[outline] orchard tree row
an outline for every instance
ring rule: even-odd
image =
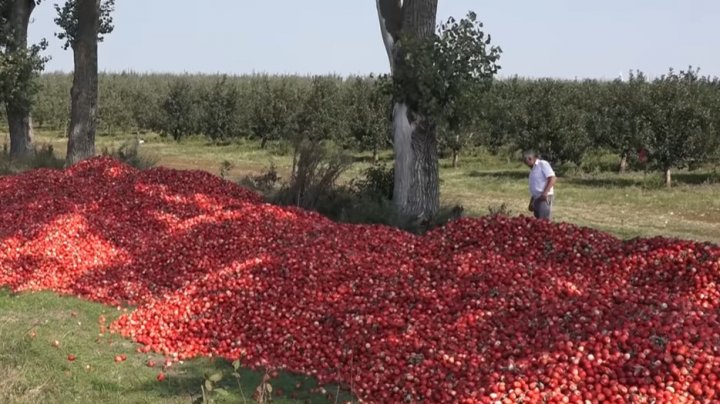
[[[490,36],[484,33],[475,13],[470,12],[460,22],[452,18],[437,27],[438,0],[421,0],[405,3],[392,0],[375,0],[381,31],[391,70],[390,91],[392,103],[392,142],[395,158],[393,204],[399,214],[423,221],[434,216],[439,211],[438,129],[444,126],[453,131],[460,130],[467,119],[467,111],[475,110],[467,103],[477,98],[465,96],[486,91],[499,67],[496,63],[502,50],[490,44]],[[111,14],[115,0],[66,0],[62,6],[55,4],[59,30],[55,35],[73,50],[74,62],[66,161],[70,165],[95,155],[95,137],[98,120],[98,42],[113,29]],[[32,13],[42,0],[0,0],[0,102],[5,103],[12,159],[24,159],[32,156],[32,104],[37,98],[37,78],[47,60],[42,54],[47,42],[29,46],[27,39]],[[270,124],[280,135],[291,133],[295,145],[318,142],[328,137],[339,138],[347,122],[334,113],[344,110],[331,97],[336,86],[329,80],[314,79],[306,97],[302,98],[300,114],[290,114],[290,126],[286,127],[285,104],[276,104],[269,110]],[[204,106],[196,124],[204,134],[216,141],[239,133],[238,117],[239,89],[226,83],[225,79],[214,82],[212,90],[199,97]],[[162,101],[162,109],[169,115],[187,112],[184,103],[174,104],[174,96]],[[167,118],[161,129],[182,138],[183,128],[170,128]],[[171,96],[189,92],[180,82],[168,91]],[[253,132],[269,124],[266,119],[253,118]],[[266,105],[257,105],[252,109],[262,110]],[[279,110],[279,122],[274,122]]]
[[[623,172],[631,160],[639,160],[645,167],[662,171],[669,186],[671,168],[694,168],[711,161],[717,163],[720,150],[720,82],[716,78],[700,76],[698,70],[690,68],[684,71],[670,70],[667,74],[650,81],[640,72],[631,73],[627,81],[595,81],[509,80],[495,82],[487,96],[487,104],[479,119],[485,138],[479,142],[494,150],[506,144],[521,148],[535,147],[548,158],[558,163],[565,162],[580,163],[591,149],[604,149],[618,155],[618,167]]]
[[[399,214],[423,220],[433,217],[439,209],[438,151],[451,151],[455,163],[466,146],[481,145],[494,149],[534,147],[555,163],[578,162],[594,147],[615,151],[623,168],[636,153],[647,164],[664,172],[669,185],[670,169],[698,165],[716,156],[718,149],[718,80],[700,76],[698,70],[673,71],[650,82],[639,72],[625,82],[574,82],[543,80],[494,80],[502,50],[493,44],[475,13],[437,25],[437,0],[402,1],[376,0],[383,43],[388,55],[390,76],[378,78],[297,77],[153,76],[129,74],[108,74],[98,81],[97,43],[112,29],[113,0],[68,0],[56,7],[59,38],[73,51],[75,67],[72,78],[59,74],[39,76],[46,59],[41,55],[46,43],[27,44],[27,31],[32,12],[40,0],[0,0],[0,102],[4,103],[13,159],[32,153],[32,118],[36,125],[65,130],[68,136],[68,164],[93,156],[96,127],[106,132],[155,130],[178,139],[199,133],[216,142],[251,136],[260,139],[262,146],[273,140],[290,141],[295,145],[330,140],[344,147],[376,151],[391,145],[395,156],[393,202]]]
[[[289,141],[300,135],[320,140],[332,140],[342,146],[377,151],[391,147],[389,127],[391,101],[387,78],[355,77],[344,79],[332,76],[303,77],[291,76],[236,76],[101,74],[99,80],[98,130],[102,134],[157,132],[179,141],[190,136],[202,135],[214,142],[222,142],[240,138],[251,138],[259,140],[264,148],[269,141]],[[71,77],[65,74],[45,74],[38,80],[41,89],[33,111],[34,125],[49,130],[64,130],[68,122],[68,92],[71,85]]]
[[[448,123],[439,129],[441,151],[452,156],[456,165],[463,149],[482,145],[494,151],[505,149],[535,148],[555,163],[580,163],[590,149],[603,149],[618,154],[618,169],[624,170],[632,160],[645,160],[647,164],[664,172],[672,168],[692,167],[717,157],[720,134],[720,83],[712,78],[699,76],[697,70],[671,72],[650,82],[640,71],[630,75],[627,81],[495,80],[486,91],[464,94],[469,98],[467,110],[452,124]],[[245,138],[257,139],[264,148],[269,141],[291,141],[301,135],[334,142],[346,148],[377,153],[392,146],[390,127],[392,98],[389,78],[383,77],[334,77],[264,76],[142,75],[126,74],[100,74],[98,124],[101,133],[159,132],[178,140],[195,135],[203,135],[216,142]],[[53,130],[65,130],[69,122],[69,94],[73,77],[65,74],[45,74],[38,79],[39,91],[33,113],[34,125]]]

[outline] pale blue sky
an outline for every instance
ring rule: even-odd
[[[100,69],[107,71],[131,70],[141,72],[195,72],[239,74],[257,72],[315,74],[334,73],[343,74],[388,72],[388,64],[380,36],[374,0],[116,0],[115,30],[100,47]],[[501,76],[580,78],[615,78],[631,69],[640,69],[652,75],[663,74],[669,67],[684,68],[690,65],[703,68],[701,73],[720,76],[720,0],[440,0],[438,17],[461,16],[471,9],[477,12],[495,43],[503,48]],[[51,0],[42,3],[35,13],[30,35],[32,41],[44,37],[50,41],[48,70],[72,71],[72,52],[61,50],[59,41],[52,35],[58,30],[53,22],[54,12]]]

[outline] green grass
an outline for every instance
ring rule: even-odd
[[[218,403],[243,403],[236,378],[232,376],[232,365],[221,359],[198,359],[172,365],[166,370],[166,381],[158,382],[156,377],[164,360],[161,356],[137,353],[135,344],[116,335],[108,334],[99,337],[98,317],[105,315],[109,323],[122,312],[113,308],[51,293],[28,293],[14,294],[0,288],[0,403],[190,403],[200,397],[204,375],[222,371],[225,377],[219,384],[227,391],[227,395],[216,394],[215,398]],[[274,391],[284,390],[282,396],[273,397],[275,403],[285,403],[309,401],[315,403],[334,402],[319,394],[311,394],[309,389],[318,386],[313,380],[304,376],[282,374],[270,381]],[[248,402],[252,402],[251,394],[259,384],[264,373],[241,370],[242,391]],[[333,386],[326,386],[327,391],[335,394],[340,391],[339,403],[349,400],[348,393]],[[126,353],[127,361],[115,363],[114,357]],[[158,364],[154,369],[146,366],[147,359],[155,360]],[[75,361],[67,361],[68,353],[78,357]],[[61,344],[56,348],[51,344],[56,340]],[[297,382],[303,386],[296,390]]]
[[[673,176],[675,185],[669,190],[664,187],[659,173],[649,172],[575,174],[559,175],[554,215],[557,220],[600,229],[622,238],[664,236],[720,243],[720,174],[712,171],[696,172],[676,171]],[[528,214],[527,169],[521,163],[483,153],[461,156],[461,166],[453,170],[448,160],[441,160],[441,196],[444,204],[462,204],[470,215],[486,215],[489,207],[505,203],[514,214]],[[229,161],[233,166],[227,177],[236,181],[249,174],[257,174],[273,162],[283,179],[287,179],[291,165],[291,157],[286,153],[287,149],[270,143],[266,150],[260,150],[258,142],[244,141],[223,146],[211,145],[203,138],[192,138],[179,143],[153,134],[139,136],[146,141],[141,147],[143,151],[157,158],[159,165],[181,169],[200,169],[219,175],[222,161]],[[66,141],[61,133],[40,132],[36,142],[52,144],[57,154],[64,156]],[[361,154],[356,157],[357,162],[341,179],[348,180],[357,175],[370,164],[369,154]],[[131,136],[101,136],[97,138],[98,151],[104,147],[117,148]],[[381,161],[391,163],[390,152],[381,154]]]
[[[622,238],[665,236],[716,242],[720,242],[720,200],[716,197],[720,191],[720,184],[691,184],[701,175],[688,173],[676,174],[676,185],[669,190],[659,184],[657,174],[628,173],[621,175],[613,173],[604,173],[581,176],[559,176],[554,211],[555,220],[568,222],[604,230]],[[520,168],[501,170],[443,170],[442,198],[463,204],[470,213],[481,214],[487,211],[487,207],[504,203],[516,214],[524,214],[528,203],[526,176],[528,170]],[[707,179],[714,179],[713,174],[706,174]]]

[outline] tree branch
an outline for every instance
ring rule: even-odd
[[[390,66],[392,71],[394,67],[394,49],[396,44],[399,39],[402,27],[403,13],[403,0],[376,0],[376,4],[378,13],[382,37],[388,55]]]

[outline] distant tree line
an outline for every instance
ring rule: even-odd
[[[664,76],[649,81],[641,72],[633,72],[626,81],[568,81],[544,79],[533,80],[517,78],[494,81],[488,90],[479,92],[471,110],[462,112],[463,125],[446,125],[439,129],[438,138],[441,150],[458,164],[461,151],[469,147],[483,146],[492,151],[535,148],[555,163],[580,163],[590,150],[601,149],[618,155],[618,170],[640,160],[646,167],[664,172],[669,181],[671,169],[697,166],[717,158],[720,143],[720,82],[715,78],[702,76],[692,67],[685,71],[670,71]],[[386,77],[284,76],[253,75],[247,76],[175,75],[122,73],[99,75],[98,132],[102,134],[155,131],[181,141],[184,137],[201,135],[216,143],[243,138],[257,139],[264,148],[269,142],[301,139],[329,140],[344,148],[377,153],[391,147],[392,139],[389,126],[392,104],[391,85]],[[33,114],[35,127],[66,132],[69,119],[71,75],[53,73],[40,76]],[[7,125],[4,114],[0,119]]]

